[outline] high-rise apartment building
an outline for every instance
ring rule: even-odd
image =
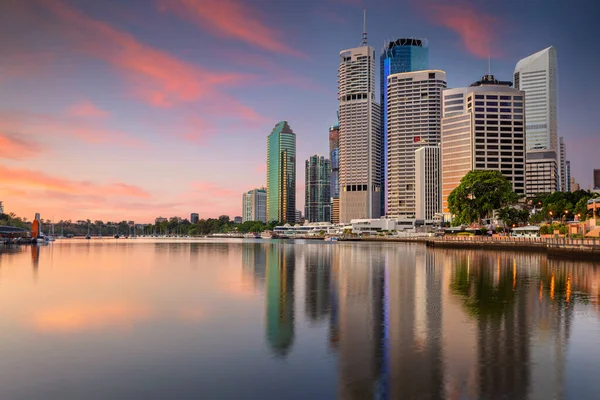
[[[287,121],[281,121],[274,128],[268,137],[267,152],[267,221],[279,221],[293,223],[296,221],[295,205],[296,201],[296,135],[290,127]]]
[[[580,190],[580,186],[578,182],[576,181],[574,177],[571,177],[570,180],[570,188],[571,192],[575,192],[579,190]]]
[[[439,145],[430,146],[426,145],[421,147],[415,151],[415,218],[419,220],[433,220],[436,214],[441,213],[442,206],[441,189],[441,149]]]
[[[593,172],[593,185],[594,189],[600,189],[600,169],[594,169]]]
[[[267,192],[265,188],[258,188],[249,191],[243,194],[242,222],[251,221],[259,221],[265,223],[267,222],[266,210],[267,208]]]
[[[190,222],[193,224],[198,222],[199,220],[199,214],[197,213],[191,213],[190,218]]]
[[[525,148],[526,144],[524,128],[524,92],[511,87],[512,83],[499,81],[491,75],[486,75],[479,81],[466,88],[448,89],[443,92],[443,114],[441,131],[442,155],[442,187],[443,213],[449,213],[447,201],[449,195],[460,183],[461,178],[472,170],[499,170],[511,181],[514,191],[518,194],[525,194]]]
[[[387,128],[388,132],[387,179],[388,200],[387,205],[387,215],[396,218],[415,218],[417,210],[415,184],[415,151],[424,145],[437,145],[441,141],[440,124],[442,113],[442,92],[446,87],[446,75],[444,71],[436,70],[425,70],[421,71],[393,74],[388,76],[387,93]]]
[[[388,133],[387,124],[387,88],[388,76],[392,74],[410,72],[429,69],[429,53],[426,39],[402,38],[387,42],[380,57],[380,100],[382,119],[382,166],[383,170],[382,175],[382,184],[383,190],[382,203],[383,205],[382,214],[386,214],[388,197],[387,180]]]
[[[514,76],[514,88],[525,92],[526,126],[525,126],[527,150],[536,149],[546,149],[558,152],[557,101],[557,56],[555,48],[551,46],[519,61],[515,67]]]
[[[563,191],[564,192],[568,191],[567,170],[567,154],[566,145],[563,137],[559,137],[559,155],[558,159],[559,171],[559,186],[557,190]]]
[[[331,162],[323,156],[313,155],[305,163],[305,211],[304,216],[306,221],[313,222],[331,222]]]
[[[532,197],[538,194],[545,193],[552,193],[557,190],[559,178],[556,153],[553,150],[532,150],[526,153],[526,193],[527,197]]]
[[[374,49],[366,44],[366,33],[363,33],[363,44],[359,47],[341,51],[338,73],[338,90],[340,129],[340,221],[344,223],[349,222],[353,219],[379,218],[381,214],[382,166],[382,144],[380,108],[375,99],[375,56]]]
[[[567,160],[565,163],[566,164],[565,168],[566,174],[566,180],[565,178],[566,187],[564,190],[564,191],[569,192],[571,191],[571,165],[570,161]]]
[[[339,223],[339,195],[340,191],[339,176],[339,122],[329,129],[329,150],[331,165],[331,206],[332,204],[331,213],[331,223]]]

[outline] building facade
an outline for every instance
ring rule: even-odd
[[[313,155],[305,163],[305,211],[304,216],[306,221],[313,222],[331,222],[331,179],[332,169],[330,160],[323,156]]]
[[[242,222],[251,221],[259,221],[265,223],[267,222],[266,210],[267,208],[267,192],[265,188],[258,188],[249,191],[243,194],[242,218]]]
[[[433,220],[436,214],[441,213],[442,208],[441,187],[441,148],[438,144],[434,146],[423,146],[415,151],[415,218],[418,220]]]
[[[511,87],[512,83],[499,81],[491,75],[486,75],[479,81],[466,88],[448,89],[443,92],[443,114],[441,131],[442,157],[442,190],[443,212],[449,213],[447,199],[449,195],[460,183],[461,178],[472,170],[499,170],[511,181],[514,192],[525,195],[525,150],[526,142],[524,128],[524,92]]]
[[[525,92],[526,126],[526,134],[527,150],[536,149],[542,149],[553,150],[558,153],[557,100],[557,56],[555,48],[551,46],[519,61],[515,67],[514,76],[514,88]]]
[[[600,169],[594,169],[593,172],[593,188],[596,189],[600,189]]]
[[[396,218],[416,218],[415,157],[415,151],[425,145],[438,145],[441,139],[442,92],[446,87],[446,75],[444,71],[436,70],[425,70],[421,71],[393,74],[388,76],[387,93],[387,127],[388,133],[387,180],[388,199],[387,204],[387,215]]]
[[[3,214],[4,212],[3,203],[4,202],[0,201],[0,214]]]
[[[567,160],[565,163],[566,179],[565,178],[566,187],[564,190],[564,191],[569,192],[571,191],[571,165],[570,161]]]
[[[267,152],[267,221],[278,221],[294,223],[296,220],[295,208],[296,196],[296,135],[290,127],[287,121],[281,121],[274,128],[268,137]]]
[[[332,198],[339,198],[340,187],[339,182],[339,124],[331,126],[329,130],[329,152],[331,164],[331,183],[330,192]]]
[[[571,177],[570,180],[570,188],[571,192],[575,192],[579,190],[580,190],[580,186],[578,182],[576,181],[574,177]]]
[[[380,108],[375,99],[375,83],[374,79],[375,63],[375,54],[373,48],[366,45],[366,33],[361,47],[341,51],[338,73],[338,91],[340,127],[340,221],[344,223],[357,218],[377,218],[381,215],[382,165],[382,145]]]
[[[532,150],[526,153],[526,193],[527,197],[532,197],[538,194],[545,193],[552,193],[556,191],[558,186],[559,177],[556,153],[550,150]]]
[[[190,218],[190,222],[193,224],[198,222],[199,220],[199,214],[197,213],[191,213]]]
[[[393,74],[425,70],[429,69],[429,51],[426,39],[402,38],[387,42],[380,57],[380,100],[382,119],[382,167],[383,165],[382,180],[383,192],[382,201],[383,205],[382,214],[387,214],[387,205],[389,192],[386,185],[388,181],[387,176],[388,139],[387,118],[387,89],[388,77]]]

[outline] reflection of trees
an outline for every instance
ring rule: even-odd
[[[500,268],[501,259],[497,259],[497,268],[493,269],[493,260],[476,252],[469,254],[461,254],[455,258],[455,267],[450,286],[453,294],[461,297],[468,313],[476,317],[485,317],[500,318],[510,310],[514,302],[513,273],[512,268]]]
[[[294,247],[292,246],[277,244],[271,244],[266,251],[266,261],[267,269],[266,273],[267,331],[267,340],[273,352],[279,356],[286,356],[288,353],[294,341],[294,284],[295,260]]]

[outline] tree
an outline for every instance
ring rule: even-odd
[[[448,198],[448,203],[450,211],[454,216],[453,222],[455,225],[466,224],[470,224],[491,215],[492,211],[514,204],[518,200],[518,196],[513,191],[511,182],[499,171],[479,170],[469,171],[461,180],[461,183],[450,194]]]
[[[519,209],[507,206],[499,210],[498,214],[498,218],[508,227],[516,226],[527,223],[529,216],[529,211],[525,209]]]

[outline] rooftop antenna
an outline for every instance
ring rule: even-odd
[[[491,75],[491,55],[492,54],[488,53],[488,75]]]
[[[364,9],[363,12],[363,30],[362,37],[361,46],[366,46],[367,44],[367,40],[366,21],[366,9]]]

